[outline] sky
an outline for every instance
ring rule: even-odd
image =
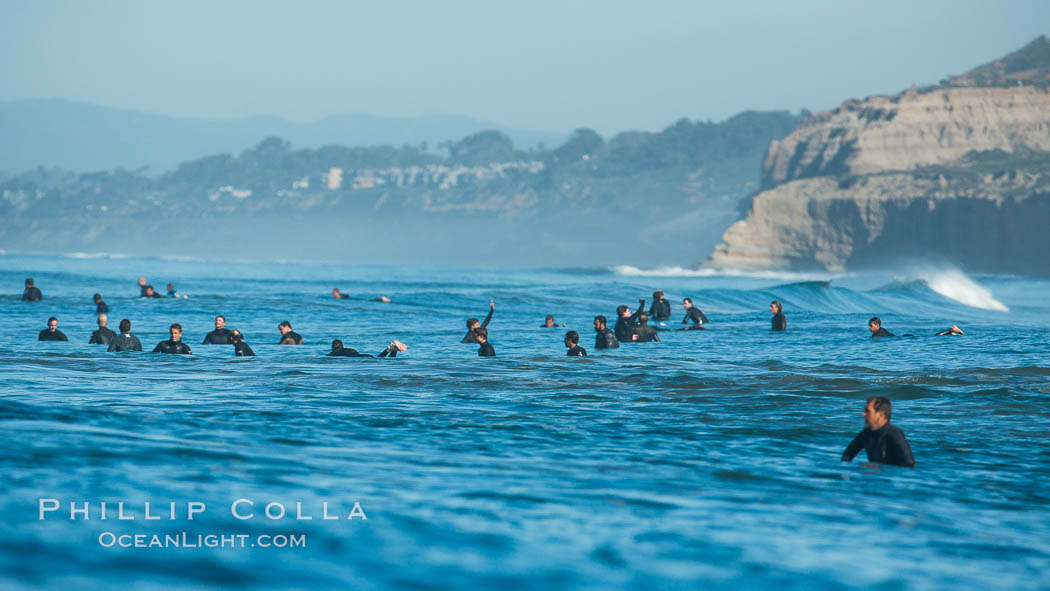
[[[719,121],[746,109],[824,110],[852,97],[895,92],[913,84],[928,84],[1001,56],[1050,31],[1050,1],[835,1],[787,2],[617,1],[440,2],[268,1],[0,1],[0,100],[60,98],[172,116],[217,119],[272,115],[303,123],[339,113],[393,116],[462,115],[517,128],[557,133],[588,126],[607,136],[622,130],[658,130],[681,118]]]

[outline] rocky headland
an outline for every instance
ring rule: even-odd
[[[763,163],[761,191],[751,197],[745,217],[728,228],[706,264],[711,267],[753,269],[790,268],[843,269],[908,258],[949,260],[973,270],[1050,274],[1050,233],[1044,231],[1050,222],[1050,40],[1042,36],[1017,52],[931,87],[846,102],[834,110],[812,115],[783,140],[772,140]]]

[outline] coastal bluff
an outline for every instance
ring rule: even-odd
[[[1050,79],[1050,40],[1041,37],[1019,51],[931,87],[846,102],[835,109],[809,116],[791,135],[770,143],[762,168],[760,191],[751,197],[745,217],[730,226],[704,265],[713,268],[762,269],[822,269],[836,271],[895,260],[936,258],[974,270],[1050,275],[1050,231]]]

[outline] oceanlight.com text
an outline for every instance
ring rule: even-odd
[[[97,536],[99,545],[106,548],[174,548],[185,549],[208,548],[306,548],[306,534],[262,534],[258,535],[240,534],[202,534],[183,532],[172,534],[120,534],[106,531]]]

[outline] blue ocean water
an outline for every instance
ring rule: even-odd
[[[670,269],[454,269],[0,254],[0,443],[0,588],[91,588],[642,589],[1050,589],[1050,413],[1046,401],[1050,386],[1049,281],[1013,277],[969,277],[943,268],[840,276],[713,274]],[[592,319],[660,288],[674,304],[690,296],[710,318],[709,331],[663,332],[663,342],[594,352]],[[862,426],[861,413],[867,396],[886,396],[894,402],[893,422],[907,433],[918,463],[912,470],[838,461],[841,451]],[[148,352],[179,321],[194,355],[112,354],[86,343],[96,321],[91,295],[99,291],[108,302],[112,327],[127,317]],[[305,547],[121,547],[116,536],[183,536],[305,537]],[[232,347],[199,345],[218,313],[246,335],[258,358],[234,358]],[[478,359],[475,345],[460,344],[468,316],[483,318],[491,298],[497,305],[489,330],[498,358]],[[410,347],[396,359],[332,359],[324,357],[333,338],[374,355],[395,337]],[[159,288],[172,281],[189,299],[141,300],[134,280],[142,274]],[[566,359],[562,339],[567,329],[577,329],[591,357]],[[277,324],[287,319],[304,338],[303,347],[278,347]],[[36,336],[53,314],[70,343],[37,343]],[[789,332],[769,332],[770,300],[783,300]],[[871,340],[865,322],[876,314],[892,332],[915,337]],[[36,305],[19,302],[24,277],[33,277],[46,298]],[[280,503],[288,514],[272,521],[263,514],[268,503]],[[930,336],[954,323],[966,330],[965,337]],[[88,518],[70,516],[69,503],[88,504]],[[568,328],[539,329],[548,312]],[[61,509],[40,515],[41,499],[56,499]],[[136,520],[116,520],[117,501]],[[682,309],[676,304],[668,329],[678,326]],[[322,520],[325,502],[333,515],[355,519]],[[207,506],[190,521],[190,502]],[[162,519],[145,520],[146,501]],[[333,286],[355,299],[334,300]],[[367,301],[382,293],[392,304]]]

